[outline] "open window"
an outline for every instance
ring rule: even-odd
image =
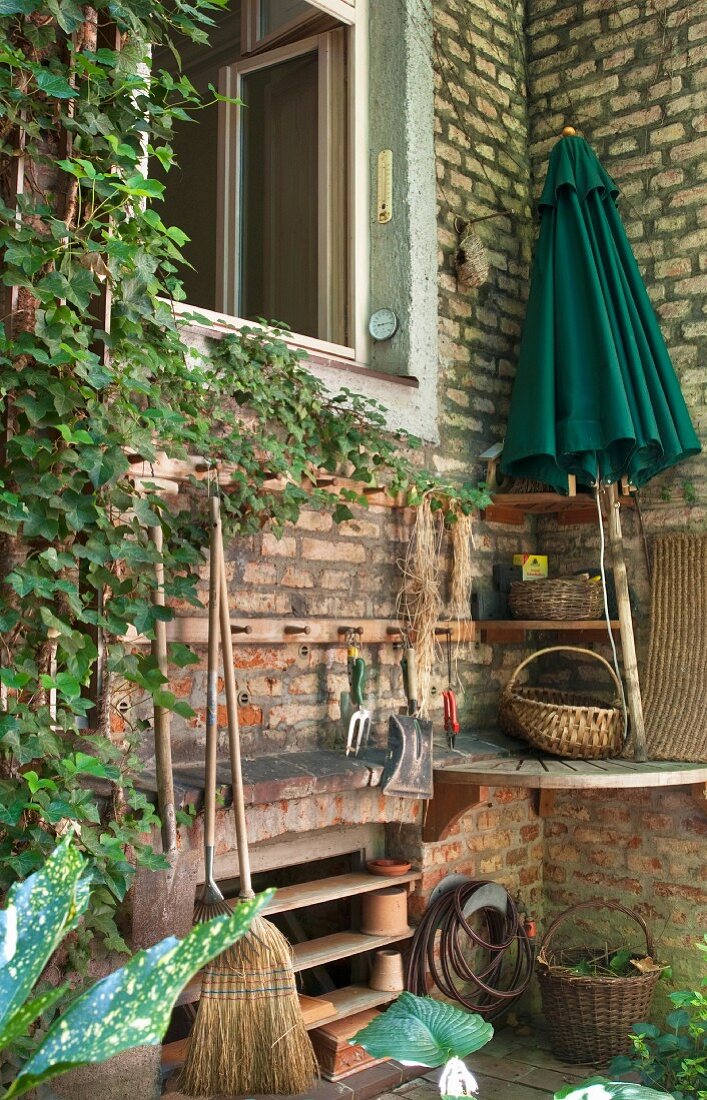
[[[184,71],[203,95],[211,83],[232,101],[204,108],[195,123],[182,123],[174,138],[177,166],[167,173],[164,217],[190,235],[184,254],[191,267],[182,272],[188,304],[234,318],[282,322],[297,336],[345,356],[355,355],[356,268],[353,128],[356,114],[352,59],[356,4],[345,0],[242,0],[220,16],[209,46],[186,44],[181,57]],[[169,68],[170,60],[165,50],[155,60],[161,67]]]

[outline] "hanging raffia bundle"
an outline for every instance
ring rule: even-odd
[[[420,713],[426,716],[429,703],[431,671],[435,660],[436,642],[435,631],[442,607],[439,578],[440,568],[440,550],[443,533],[443,522],[441,513],[433,513],[429,498],[425,497],[418,509],[415,523],[404,560],[400,564],[403,575],[403,583],[398,599],[398,618],[413,632],[416,655]]]
[[[471,553],[473,542],[473,533],[472,516],[460,513],[451,527],[451,541],[452,563],[449,608],[449,618],[455,620],[464,620],[470,618],[470,608],[472,584],[472,570]]]

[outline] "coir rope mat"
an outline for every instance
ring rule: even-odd
[[[651,603],[651,625],[648,664],[643,678],[645,687],[644,708],[649,759],[707,762],[707,535],[678,534],[658,537],[654,542]]]

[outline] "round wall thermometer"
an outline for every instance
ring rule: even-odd
[[[369,322],[369,332],[373,339],[377,341],[384,341],[393,337],[397,331],[399,326],[399,321],[397,316],[393,310],[388,308],[382,308],[372,313]]]

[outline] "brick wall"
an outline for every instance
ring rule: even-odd
[[[683,2],[603,0],[567,4],[564,0],[531,0],[527,16],[530,148],[535,196],[539,193],[551,147],[564,124],[572,123],[584,134],[621,190],[619,207],[664,334],[698,433],[704,439],[707,422],[707,376],[704,365],[707,335],[704,306],[707,283],[707,239],[705,149],[707,25],[703,8]],[[658,938],[660,954],[674,965],[674,980],[661,988],[679,987],[694,980],[698,967],[690,944],[703,932],[707,917],[705,883],[706,821],[686,789],[626,791],[616,795],[594,791],[558,795],[553,816],[545,821],[544,892],[547,920],[569,904],[603,896],[637,908]],[[707,458],[703,455],[654,480],[642,493],[647,539],[666,529],[703,530],[707,516]],[[639,659],[647,643],[648,580],[637,517],[628,515],[624,522],[629,581],[637,604]],[[570,564],[594,559],[598,551],[597,536],[590,528],[558,528],[553,520],[539,522],[537,536],[549,553],[562,554]]]
[[[658,958],[673,965],[673,979],[659,984],[654,1013],[664,1010],[666,993],[673,988],[684,988],[694,981],[700,970],[694,945],[707,927],[707,817],[682,789],[626,790],[618,793],[591,791],[557,793],[552,817],[545,820],[543,864],[545,927],[561,911],[575,903],[596,899],[614,900],[636,910],[645,920],[656,941]],[[622,918],[612,916],[609,925],[615,937]]]

